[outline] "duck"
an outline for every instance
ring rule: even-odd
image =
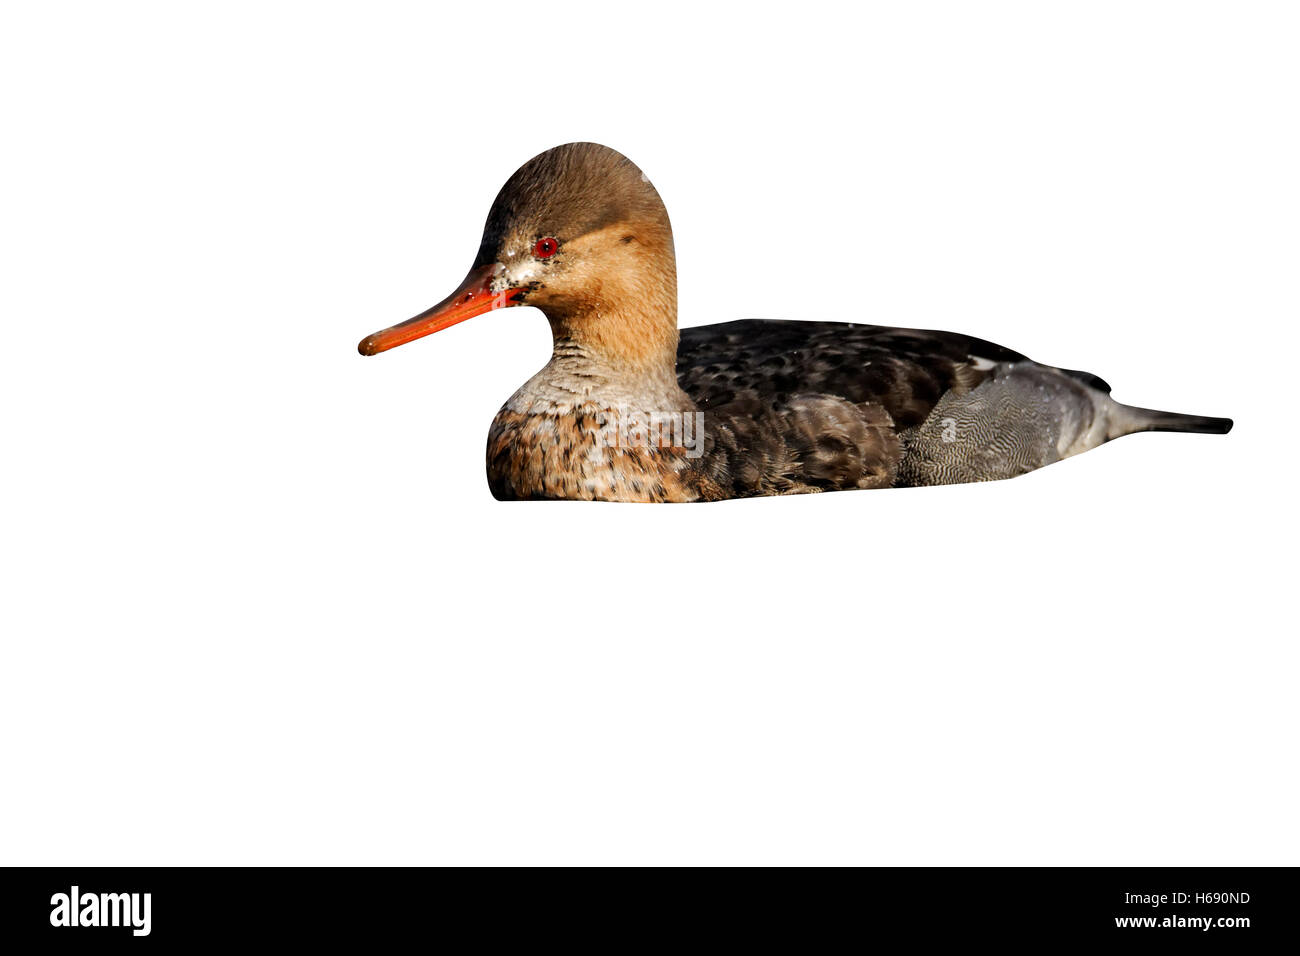
[[[539,154],[510,176],[490,208],[476,258],[466,278],[447,298],[415,317],[364,337],[357,351],[369,357],[500,309],[530,305],[544,313],[554,339],[550,360],[506,401],[490,425],[486,454],[488,486],[498,500],[572,499],[629,502],[698,502],[766,496],[990,481],[1018,476],[1132,433],[1151,431],[1227,434],[1232,420],[1141,409],[1115,402],[1105,381],[1093,374],[1040,364],[1010,349],[964,334],[833,321],[745,319],[678,330],[674,238],[665,205],[648,177],[624,155],[598,143],[568,143]]]

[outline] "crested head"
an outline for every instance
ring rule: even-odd
[[[547,315],[557,342],[578,343],[598,352],[611,361],[638,362],[676,352],[676,278],[672,234],[668,214],[654,186],[635,164],[615,150],[593,143],[572,143],[543,152],[520,168],[504,185],[489,213],[476,265],[494,267],[493,291],[518,290],[517,303],[537,306]]]
[[[671,239],[671,229],[665,207],[656,190],[641,170],[621,153],[599,144],[580,142],[555,147],[531,159],[511,176],[499,193],[489,213],[478,257],[479,264],[531,255],[535,241],[551,236],[563,244],[602,233],[612,227],[626,226],[633,231],[619,234],[618,239],[636,238],[636,229],[648,230]]]
[[[672,234],[667,212],[655,188],[637,166],[617,151],[595,143],[571,143],[548,150],[525,163],[505,184],[492,204],[472,271],[450,297],[417,317],[365,338],[358,349],[372,355],[489,311],[515,305],[535,305],[549,318],[557,348],[585,351],[595,360],[612,367],[672,366],[676,350],[676,278]]]

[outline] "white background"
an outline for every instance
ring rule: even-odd
[[[0,29],[3,148],[4,635],[0,688],[0,860],[28,864],[448,863],[1295,864],[1298,860],[1293,495],[1300,145],[1295,7],[1266,3],[642,4],[7,4]],[[1140,435],[1008,483],[675,507],[494,502],[484,482],[483,443],[495,409],[549,354],[546,321],[532,309],[498,312],[374,359],[356,355],[357,340],[444,297],[473,260],[487,208],[505,177],[537,151],[578,138],[608,143],[638,161],[665,198],[676,228],[683,326],[746,317],[852,320],[965,331],[1109,380],[1123,402],[1237,419],[1231,436]]]

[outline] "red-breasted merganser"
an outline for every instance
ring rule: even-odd
[[[1094,375],[1042,365],[1001,346],[960,334],[832,322],[746,320],[678,330],[674,246],[667,210],[647,177],[621,153],[593,143],[574,143],[547,150],[512,175],[491,208],[477,257],[467,278],[445,301],[407,321],[367,337],[358,345],[362,355],[373,355],[495,309],[523,305],[539,307],[552,326],[552,359],[508,400],[491,425],[487,453],[488,483],[496,498],[685,502],[795,493],[993,480],[1016,476],[1130,433],[1157,430],[1226,434],[1232,421],[1134,408],[1112,400],[1106,383]]]

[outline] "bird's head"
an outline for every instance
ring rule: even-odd
[[[676,285],[672,235],[666,210],[654,187],[632,162],[614,150],[594,143],[571,143],[535,156],[509,179],[493,203],[474,264],[462,284],[443,301],[411,319],[364,338],[358,348],[362,355],[373,355],[494,310],[520,305],[536,306],[547,315],[557,341],[564,339],[629,359],[676,346]]]

